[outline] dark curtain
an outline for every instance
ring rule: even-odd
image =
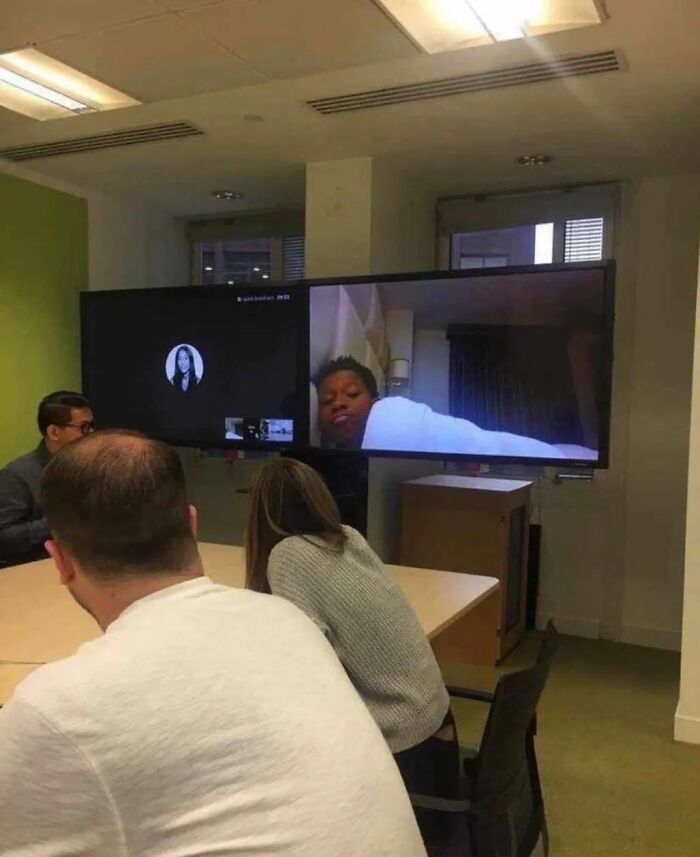
[[[561,327],[453,325],[448,328],[450,347],[450,373],[449,394],[451,415],[467,419],[484,429],[530,436],[549,443],[585,444],[567,346],[571,331]]]

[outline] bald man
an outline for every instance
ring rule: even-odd
[[[183,473],[175,450],[133,434],[108,432],[92,434],[56,452],[45,471],[40,494],[53,538],[46,543],[63,585],[105,632],[65,661],[43,666],[22,683],[0,715],[0,847],[4,857],[69,854],[73,857],[182,855],[273,854],[283,857],[425,857],[425,851],[398,770],[380,733],[321,631],[300,611],[284,599],[216,585],[204,575],[195,539],[196,511],[187,502]]]

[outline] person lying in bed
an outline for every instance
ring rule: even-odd
[[[530,437],[483,429],[468,420],[434,412],[429,406],[400,396],[380,398],[376,380],[372,372],[352,357],[342,356],[324,365],[314,379],[318,394],[318,422],[322,445],[339,449],[358,449],[522,457],[549,459],[572,459],[594,461],[598,458],[597,450],[581,446],[562,444],[553,445]]]

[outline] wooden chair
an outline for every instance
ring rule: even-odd
[[[449,694],[455,698],[469,699],[490,704],[490,709],[479,748],[475,751],[460,747],[460,775],[456,793],[450,797],[411,794],[411,799],[430,854],[436,857],[529,857],[548,854],[547,826],[535,748],[536,708],[549,674],[558,643],[558,634],[550,621],[534,665],[526,669],[501,676],[493,693],[448,686]]]

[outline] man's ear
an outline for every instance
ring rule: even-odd
[[[197,540],[198,530],[198,513],[196,507],[192,505],[189,505],[189,515],[190,527],[193,537]]]
[[[50,424],[46,429],[46,439],[50,440],[55,442],[58,437],[58,427],[52,424]]]
[[[44,546],[55,564],[59,574],[61,584],[66,585],[70,584],[76,578],[76,571],[70,558],[63,550],[57,541],[51,539],[46,541]]]

